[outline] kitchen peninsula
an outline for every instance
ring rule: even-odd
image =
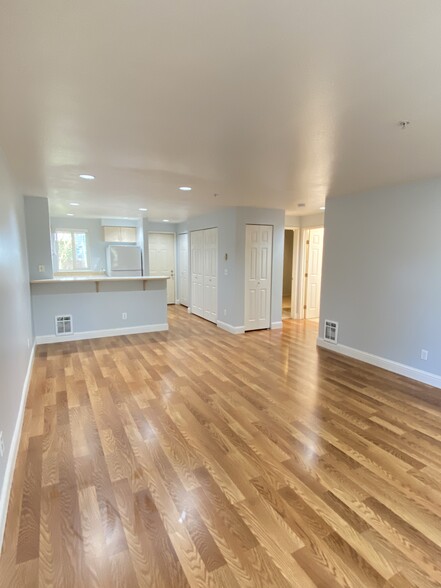
[[[31,296],[34,321],[34,333],[37,343],[49,343],[112,336],[168,330],[167,313],[167,277],[157,276],[122,277],[108,277],[104,275],[76,276],[58,277],[31,281]],[[71,332],[57,335],[57,317],[70,317]]]

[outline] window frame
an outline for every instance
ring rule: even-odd
[[[79,228],[66,228],[58,227],[52,231],[52,236],[54,256],[56,269],[56,273],[76,273],[91,272],[89,239],[88,230]],[[58,232],[70,233],[72,241],[72,249],[73,257],[72,261],[73,269],[60,269],[59,264],[58,246],[56,236]],[[74,235],[77,233],[84,234],[86,246],[86,268],[75,268],[77,259],[76,256]]]

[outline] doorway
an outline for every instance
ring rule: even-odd
[[[175,304],[175,233],[149,233],[148,237],[149,241],[148,249],[149,251],[149,275],[154,276],[167,276],[167,304]]]
[[[304,232],[304,259],[303,266],[305,271],[303,273],[303,314],[302,318],[311,320],[318,321],[320,312],[321,277],[322,273],[323,245],[324,227],[306,229]]]
[[[303,314],[300,310],[301,297],[300,292],[300,273],[301,267],[300,258],[300,254],[301,229],[298,227],[285,227],[284,244],[283,273],[282,300],[282,320],[293,318],[294,319],[303,318]]]
[[[285,229],[284,244],[283,278],[283,287],[282,310],[282,319],[291,318],[292,314],[292,291],[294,287],[293,278],[294,229]]]

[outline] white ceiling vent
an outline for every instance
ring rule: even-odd
[[[324,340],[328,342],[334,343],[336,344],[337,343],[338,335],[338,322],[333,321],[329,320],[325,320],[324,331]]]
[[[55,334],[58,336],[68,335],[73,333],[72,315],[60,315],[55,317]]]

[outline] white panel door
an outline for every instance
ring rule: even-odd
[[[216,322],[217,318],[217,273],[218,251],[218,232],[217,228],[203,230],[204,234],[204,311],[203,315],[205,319]]]
[[[190,245],[191,249],[191,309],[192,313],[202,317],[204,316],[204,285],[203,281],[204,275],[204,231],[191,231],[191,241]]]
[[[260,225],[246,225],[246,249],[245,272],[245,330],[261,329],[270,327],[271,295],[272,251],[273,227]]]
[[[319,317],[320,307],[321,280],[322,266],[324,228],[316,228],[309,231],[309,245],[307,271],[306,306],[305,318],[310,319]]]
[[[189,276],[188,267],[189,263],[188,254],[188,233],[178,235],[178,250],[179,270],[178,285],[179,301],[181,305],[188,306],[189,298]]]
[[[149,241],[149,275],[154,276],[166,276],[170,278],[167,281],[167,304],[175,304],[175,237],[173,233],[149,233],[148,237]]]

